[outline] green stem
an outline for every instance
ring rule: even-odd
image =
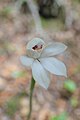
[[[35,81],[33,77],[32,77],[30,89],[30,94],[29,107],[29,113],[27,117],[27,120],[30,120],[32,109],[32,100],[33,92],[35,84]]]

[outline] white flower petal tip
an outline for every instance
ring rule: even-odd
[[[64,44],[65,48],[65,50],[69,47]]]
[[[24,66],[29,67],[31,66],[34,60],[35,59],[30,58],[26,56],[21,56],[20,59],[21,62]]]
[[[40,65],[40,61],[39,63],[36,59],[32,65],[32,71],[33,77],[37,83],[43,87],[43,88],[47,89],[50,83],[50,79],[49,72],[45,70],[41,64]]]
[[[41,63],[45,69],[53,74],[67,77],[67,72],[65,64],[59,60],[56,60],[58,59],[51,57],[47,57],[49,58],[43,58],[39,59]]]
[[[38,85],[39,85],[46,90],[48,89],[49,85],[41,84],[39,84],[39,81],[38,83],[36,79],[35,81],[37,82]],[[33,76],[33,78],[34,78],[34,77]]]
[[[47,57],[57,55],[63,52],[67,49],[67,46],[65,44],[57,42],[55,42],[53,43],[51,45],[51,43],[46,46],[43,50],[43,51],[41,55],[41,57]]]
[[[65,77],[67,78],[68,77],[67,73],[67,69],[64,76]]]
[[[32,49],[35,45],[39,45],[40,44],[44,45],[45,43],[42,39],[38,38],[35,38],[30,41],[28,43],[26,47],[26,49],[31,49],[32,51]]]
[[[64,68],[64,71],[61,76],[63,76],[67,78],[67,72]]]

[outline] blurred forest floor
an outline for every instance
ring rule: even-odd
[[[29,89],[31,77],[31,70],[27,70],[27,68],[23,67],[21,64],[19,59],[21,55],[25,54],[26,52],[25,46],[29,40],[36,36],[34,30],[35,26],[34,26],[31,14],[26,13],[28,14],[25,15],[21,13],[17,14],[15,10],[16,9],[11,9],[15,5],[9,0],[0,0],[0,120],[26,120],[26,116],[28,112],[29,108]],[[68,47],[67,51],[63,54],[61,54],[58,58],[62,60],[63,60],[67,67],[68,73],[68,77],[65,81],[65,78],[61,77],[56,77],[55,75],[51,75],[51,83],[47,91],[42,88],[37,84],[36,84],[33,97],[33,105],[32,120],[80,120],[80,18],[79,20],[75,22],[71,28],[66,30],[64,24],[61,20],[57,18],[53,19],[46,19],[41,17],[42,24],[44,29],[48,34],[50,38],[51,39],[44,42],[57,41],[62,42],[66,44]],[[80,1],[76,2],[74,2],[75,9],[80,15]],[[68,117],[68,118],[63,117],[62,119],[58,119],[57,116],[63,114],[61,113],[66,113]]]

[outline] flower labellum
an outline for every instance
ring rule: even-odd
[[[27,55],[25,56],[21,56],[20,59],[22,64],[27,67],[31,67],[32,71],[33,78],[34,78],[36,82],[46,89],[48,88],[50,81],[50,76],[49,74],[51,73],[56,75],[65,76],[66,78],[67,74],[66,67],[64,63],[54,57],[54,56],[59,54],[63,52],[67,49],[67,46],[62,43],[56,42],[50,44],[49,43],[46,47],[44,41],[42,39],[38,38],[35,38],[29,42],[26,47],[27,51]]]

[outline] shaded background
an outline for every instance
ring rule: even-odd
[[[36,3],[38,7],[38,11],[41,19],[43,29],[45,32],[45,34],[41,34],[41,30],[38,34],[36,32],[35,23],[30,10],[29,6],[26,1],[26,0],[18,2],[18,0],[0,0],[0,120],[26,120],[26,116],[29,110],[29,89],[31,77],[31,70],[27,70],[26,68],[21,65],[19,58],[22,55],[26,53],[26,49],[25,48],[28,41],[37,36],[43,38],[46,43],[49,42],[56,41],[65,43],[68,47],[67,51],[66,51],[57,58],[61,59],[66,64],[68,72],[68,78],[66,79],[62,77],[56,77],[55,75],[51,75],[51,83],[48,89],[49,90],[46,90],[41,87],[37,84],[36,84],[33,97],[33,110],[31,120],[80,120],[80,0],[34,0]]]

